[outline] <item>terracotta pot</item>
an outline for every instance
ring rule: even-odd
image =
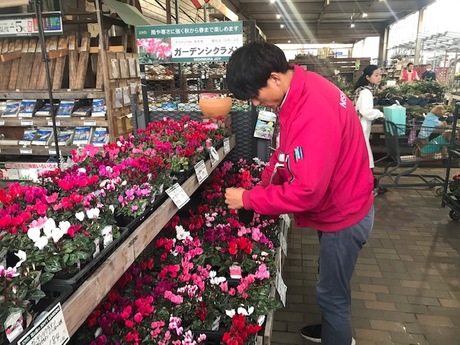
[[[225,97],[223,98],[200,98],[199,102],[199,106],[202,113],[203,113],[204,117],[213,118],[225,117],[230,112],[232,104],[232,99],[229,97]]]

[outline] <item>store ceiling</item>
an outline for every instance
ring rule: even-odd
[[[267,41],[274,43],[297,43],[353,43],[370,36],[378,36],[384,31],[385,27],[421,9],[436,1],[434,0],[311,0],[277,0],[272,4],[267,0],[223,0],[224,4],[240,16],[247,20],[255,20],[257,25],[266,36]],[[276,14],[281,14],[281,19],[276,19]],[[367,18],[362,14],[367,12]],[[286,26],[280,29],[281,24]],[[351,27],[352,22],[356,27]]]

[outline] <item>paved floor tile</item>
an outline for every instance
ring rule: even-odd
[[[352,316],[353,334],[358,345],[460,345],[460,223],[449,219],[449,209],[440,207],[441,199],[434,191],[426,188],[391,188],[389,192],[376,198],[375,203],[376,215],[373,233],[360,254],[352,281]],[[283,276],[288,284],[287,306],[274,314],[274,323],[271,345],[314,345],[297,334],[303,325],[319,322],[320,316],[314,295],[317,276],[317,264],[318,241],[316,231],[309,229],[291,229],[288,239],[288,256],[283,269]],[[444,171],[433,170],[443,177]]]

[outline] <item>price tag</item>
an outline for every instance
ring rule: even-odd
[[[17,345],[32,345],[36,344],[49,345],[59,345],[66,344],[70,339],[62,310],[61,304],[60,303],[50,310],[48,314],[41,318],[27,334],[18,341]]]
[[[33,121],[29,120],[22,120],[21,122],[21,126],[33,126]]]
[[[57,153],[57,151],[53,149],[49,149],[49,155],[56,155]]]
[[[96,121],[84,121],[84,126],[96,126]]]
[[[179,209],[183,207],[190,199],[181,186],[177,183],[176,183],[168,189],[166,191],[167,194],[172,200]]]
[[[286,302],[287,288],[286,284],[285,284],[280,271],[278,271],[277,274],[276,279],[276,283],[275,281],[277,291],[283,304],[283,306],[286,306]]]
[[[53,126],[53,121],[48,121],[48,126]],[[60,124],[61,126],[60,121],[56,121],[56,126],[60,126]]]
[[[20,150],[20,154],[32,154],[32,149],[26,148],[21,148]]]
[[[279,236],[280,244],[281,249],[284,255],[287,256],[287,242],[285,237],[283,233],[284,232],[280,232]]]
[[[7,169],[7,173],[8,179],[13,180],[18,180],[19,178],[19,169]]]
[[[287,228],[289,229],[291,224],[291,219],[288,214],[282,214],[281,217],[284,221]]]
[[[0,121],[0,126],[4,126],[5,125],[5,121],[1,120],[3,121]]]
[[[213,166],[218,163],[220,156],[219,158],[219,153],[217,151],[214,147],[211,147],[209,151],[210,152],[210,156],[211,166]]]
[[[200,160],[199,162],[195,164],[194,169],[195,169],[195,173],[197,177],[199,184],[201,185],[204,180],[209,176],[208,173],[205,163],[203,160]]]
[[[229,138],[225,138],[223,142],[223,150],[224,154],[228,154],[226,153],[230,152],[230,140]]]

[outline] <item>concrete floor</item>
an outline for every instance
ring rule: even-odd
[[[460,345],[460,223],[451,220],[449,216],[450,208],[441,208],[441,197],[436,195],[435,190],[424,187],[411,188],[390,188],[390,192],[378,196],[375,201],[376,215],[374,228],[370,239],[361,252],[352,281],[352,319],[353,335],[358,345]],[[304,325],[320,322],[320,315],[315,299],[315,287],[317,276],[318,241],[316,231],[309,229],[291,229],[288,239],[288,253],[283,270],[283,279],[288,287],[286,307],[276,312],[271,345],[311,344],[299,335],[299,331]],[[438,169],[439,176],[444,177],[444,169]]]

